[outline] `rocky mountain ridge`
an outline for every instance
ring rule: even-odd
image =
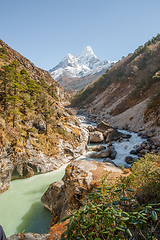
[[[71,81],[74,85],[74,80],[79,79],[79,82],[81,78],[87,77],[98,74],[101,75],[112,65],[115,64],[116,61],[111,62],[107,60],[103,61],[98,59],[90,46],[88,46],[76,57],[75,57],[70,54],[69,54],[57,65],[51,69],[49,71],[55,80],[67,89],[71,89],[72,88],[77,90],[78,86],[72,86],[72,84],[69,85],[64,82],[64,77],[67,82]]]

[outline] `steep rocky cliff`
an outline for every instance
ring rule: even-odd
[[[51,211],[52,219],[51,226],[60,221],[64,217],[68,214],[68,212],[74,209],[78,209],[81,205],[81,202],[85,195],[86,195],[90,192],[96,187],[100,185],[100,180],[103,174],[107,171],[112,171],[111,178],[117,177],[123,174],[122,170],[116,167],[111,163],[105,163],[93,161],[82,160],[78,160],[71,163],[66,167],[65,174],[63,181],[59,181],[52,183],[42,197],[41,200],[45,207]]]

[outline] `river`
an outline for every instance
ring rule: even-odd
[[[16,180],[12,181],[9,190],[5,192],[0,195],[0,225],[2,225],[7,236],[8,237],[16,232],[19,233],[25,231],[25,232],[48,233],[50,226],[51,215],[49,210],[45,209],[43,205],[40,200],[42,195],[47,189],[52,182],[56,181],[61,180],[64,175],[66,164],[58,170],[52,171],[54,172],[33,176],[32,178]],[[124,159],[126,155],[129,155],[130,150],[132,150],[134,145],[142,143],[142,138],[138,137],[136,133],[132,133],[132,136],[129,141],[125,140],[121,142],[112,142],[117,152],[116,160],[115,158],[114,162],[118,165],[124,165]],[[88,151],[87,155],[79,157],[79,159],[96,160],[89,157],[92,152],[92,148],[96,144],[88,144]],[[85,119],[81,118],[81,122],[85,125]],[[97,159],[98,162],[103,160]]]
[[[50,211],[45,208],[44,207],[40,200],[42,195],[47,189],[52,182],[56,181],[61,180],[64,175],[66,164],[59,169],[49,173],[37,175],[27,179],[23,179],[11,181],[10,188],[5,192],[0,195],[0,224],[2,225],[7,236],[8,237],[16,232],[19,233],[25,231],[25,232],[48,233],[50,228],[50,224],[51,216]]]

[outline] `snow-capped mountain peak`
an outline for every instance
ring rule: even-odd
[[[91,47],[89,46],[88,46],[76,57],[72,56],[74,55],[68,54],[66,55],[60,63],[53,68],[49,70],[54,79],[58,81],[61,77],[66,77],[70,78],[79,77],[77,78],[83,77],[88,75],[92,75],[99,72],[104,71],[106,71],[111,65],[115,63],[116,62],[110,62],[106,60],[104,61],[99,60],[94,53]]]
[[[92,49],[90,46],[88,46],[76,57],[80,59],[86,57],[86,56],[90,56],[93,57],[93,55],[96,59],[97,58]]]

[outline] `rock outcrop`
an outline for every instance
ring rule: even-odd
[[[5,152],[5,150],[1,152],[0,157],[0,193],[1,193],[9,189],[10,186],[11,176],[14,168],[13,161],[10,160],[10,156],[11,152],[10,154],[11,149],[8,148],[8,150],[7,148]]]
[[[90,142],[97,143],[101,143],[102,142],[104,138],[102,132],[96,131],[92,132],[90,132],[89,136]]]
[[[109,129],[113,129],[113,127],[109,124],[108,124],[103,121],[102,121],[96,125],[98,126],[96,127],[97,131],[99,131],[103,132],[103,133]]]
[[[114,173],[119,175],[122,174],[122,170],[116,167],[111,163],[104,163],[93,161],[79,160],[71,163],[66,167],[65,174],[63,181],[52,183],[42,197],[41,200],[45,207],[49,209],[51,212],[52,217],[52,221],[51,225],[53,225],[59,221],[68,214],[68,211],[79,208],[81,204],[81,201],[85,195],[89,193],[92,189],[100,184],[100,178],[105,171],[113,171]]]
[[[99,123],[96,128],[91,128],[89,135],[90,142],[95,143],[101,143],[105,138],[105,142],[107,143],[111,141],[115,141],[122,138],[130,138],[131,136],[131,134],[127,134],[120,132],[114,128],[110,125],[102,121],[102,122]]]
[[[118,130],[111,128],[108,129],[108,130],[104,132],[105,142],[107,143],[111,141],[115,141],[121,138],[129,138],[132,136],[129,134],[125,134],[121,132],[118,131]]]
[[[20,148],[14,148],[10,145],[3,147],[0,153],[1,160],[0,163],[0,194],[8,189],[10,185],[10,181],[19,178],[24,178],[31,177],[36,174],[44,173],[49,172],[55,170],[59,168],[64,164],[68,163],[69,161],[73,160],[86,153],[87,149],[88,135],[88,130],[83,127],[76,116],[72,113],[76,113],[62,107],[60,108],[56,107],[61,110],[59,110],[59,119],[61,119],[65,115],[69,121],[63,123],[59,121],[59,125],[60,131],[66,131],[70,135],[76,140],[71,142],[67,137],[62,139],[57,139],[57,149],[54,154],[50,155],[45,152],[41,149],[37,149],[37,145],[38,139],[34,138],[31,131],[31,134],[29,131],[26,141],[24,145],[20,142]],[[32,121],[24,122],[25,126],[29,127],[28,126],[39,134],[43,133],[46,127],[44,121],[38,118],[37,118]],[[1,124],[3,128],[5,124]]]

